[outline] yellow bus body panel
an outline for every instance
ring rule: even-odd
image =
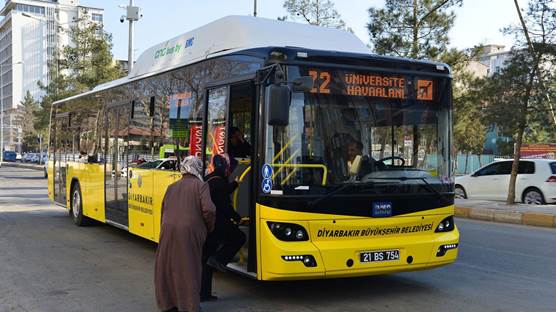
[[[83,214],[90,218],[101,222],[105,222],[105,206],[104,171],[104,165],[100,164],[87,164],[75,162],[68,162],[67,181],[66,186],[67,200],[66,207],[70,210],[71,192],[72,181],[78,181],[81,191]]]
[[[128,180],[128,231],[144,238],[158,242],[160,232],[161,212],[162,201],[168,186],[180,178],[181,174],[171,171],[152,169],[145,169],[131,168],[131,176]],[[73,182],[77,181],[81,189],[83,214],[92,219],[105,223],[105,197],[104,164],[86,164],[75,162],[68,162],[66,180],[66,207],[69,211],[71,204],[71,187]],[[49,198],[54,202],[54,181],[53,168],[50,163],[48,169],[49,173],[48,186]],[[140,178],[141,182],[137,183]]]
[[[169,185],[175,182],[181,178],[181,174],[179,172],[163,170],[158,170],[154,170],[154,183],[153,200],[154,222],[154,241],[157,242],[159,241],[160,232],[161,216],[162,202],[164,198],[166,192]]]
[[[153,199],[153,170],[147,169],[139,169],[135,168],[130,170],[131,173],[129,178],[128,195],[128,230],[132,233],[151,240],[154,240],[154,219]]]
[[[452,232],[440,233],[434,232],[439,222],[445,218],[454,214],[454,207],[450,206],[386,218],[376,218],[321,214],[287,211],[260,205],[257,209],[260,216],[258,243],[259,274],[258,278],[264,280],[286,280],[318,278],[350,277],[392,273],[433,268],[454,262],[457,257],[457,249],[448,250],[444,256],[437,257],[436,253],[441,245],[459,243],[459,233],[457,227]],[[267,221],[280,221],[298,224],[304,227],[309,235],[309,240],[300,242],[287,242],[278,240],[270,230]],[[360,252],[381,251],[399,249],[400,260],[364,263],[360,261]],[[300,261],[284,261],[281,256],[295,256],[312,255],[317,261],[317,267],[307,267]]]
[[[130,171],[128,194],[128,207],[129,229],[130,232],[153,241],[158,242],[160,233],[161,211],[162,202],[168,186],[176,181],[180,174],[172,171],[152,169],[146,169],[132,168]]]

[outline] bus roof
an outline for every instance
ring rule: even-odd
[[[55,102],[54,104],[121,85],[131,81],[171,70],[209,58],[229,54],[243,50],[267,47],[292,47],[316,50],[331,51],[370,55],[370,49],[352,33],[338,29],[248,16],[227,16],[149,48],[140,55],[129,74],[125,77],[99,85],[90,91]],[[401,58],[391,58],[402,60]]]

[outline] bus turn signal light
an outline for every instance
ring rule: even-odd
[[[441,245],[438,250],[436,255],[437,257],[441,257],[445,255],[448,250],[455,249],[459,246],[458,245],[457,243],[453,243],[455,244],[451,244]]]
[[[301,261],[307,267],[316,267],[317,265],[315,258],[311,255],[294,255],[290,256],[282,256],[282,259],[286,261]]]
[[[453,216],[450,216],[446,218],[439,223],[435,231],[436,232],[448,232],[454,230],[454,225]]]
[[[300,225],[291,223],[273,222],[268,221],[267,223],[271,231],[277,239],[284,241],[305,241],[310,240],[306,230]]]

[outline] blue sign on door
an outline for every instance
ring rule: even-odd
[[[264,178],[266,179],[263,179],[261,187],[262,187],[262,191],[265,193],[270,193],[272,189],[272,181],[270,179]]]
[[[262,168],[262,177],[265,179],[270,179],[273,173],[273,171],[272,167],[268,164],[265,163]]]

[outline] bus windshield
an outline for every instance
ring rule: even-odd
[[[289,81],[301,76],[312,76],[315,86],[309,92],[293,92],[289,112],[289,122],[287,126],[269,126],[266,135],[265,163],[272,167],[272,189],[263,192],[283,195],[324,194],[337,190],[361,194],[362,188],[342,187],[347,184],[365,185],[365,189],[371,190],[381,188],[381,193],[420,192],[451,192],[453,183],[450,165],[450,138],[451,130],[450,83],[447,78],[392,74],[325,68],[297,67],[289,66],[288,71]]]

